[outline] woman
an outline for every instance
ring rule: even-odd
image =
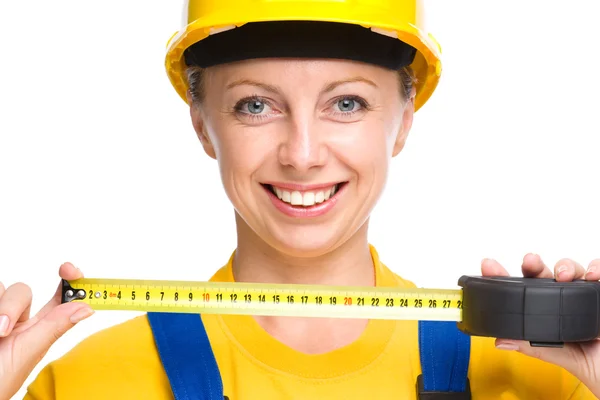
[[[189,104],[192,123],[207,155],[218,161],[224,188],[236,211],[238,245],[230,260],[213,276],[212,281],[260,282],[402,287],[415,287],[386,268],[367,238],[369,216],[383,190],[391,159],[402,151],[412,124],[413,114],[432,95],[441,71],[436,44],[414,27],[419,26],[418,1],[378,0],[273,1],[190,1],[187,28],[171,41],[166,65],[173,85]],[[422,369],[416,321],[353,320],[204,315],[187,317],[149,314],[93,335],[60,359],[48,365],[29,388],[27,399],[105,398],[142,398],[146,399],[181,398],[274,399],[416,399],[415,385]],[[471,341],[467,388],[475,399],[593,399],[600,394],[598,343],[555,349],[533,349],[523,343],[474,337]],[[31,295],[26,285],[16,285],[0,292],[0,360],[0,398],[10,398],[54,341],[92,311],[87,306],[75,303],[59,305],[58,295],[35,317],[29,318]],[[573,260],[562,260],[554,269],[557,280],[600,279],[600,259],[591,262],[587,271]],[[527,254],[523,262],[524,276],[547,277],[554,276],[538,256]],[[482,275],[508,275],[502,266],[493,260],[482,261]],[[60,267],[60,277],[70,280],[82,277],[81,272],[68,262]],[[196,340],[200,345],[176,346],[181,338]],[[210,341],[210,352],[198,353],[204,339]],[[186,386],[179,382],[190,377],[202,385]],[[181,335],[163,340],[168,328]],[[182,353],[176,362],[172,349]],[[218,374],[208,365],[216,362]]]

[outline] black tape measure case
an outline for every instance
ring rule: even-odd
[[[561,346],[566,342],[581,342],[596,339],[600,333],[600,282],[579,280],[571,282],[558,282],[553,279],[498,277],[484,277],[462,276],[458,283],[463,289],[463,301],[462,320],[457,323],[460,330],[470,335],[529,341],[532,346]]]

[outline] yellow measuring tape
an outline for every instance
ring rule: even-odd
[[[72,281],[63,281],[62,302],[79,301],[87,303],[95,310],[118,310],[215,314],[236,314],[274,316],[320,317],[382,319],[461,321],[462,311],[462,291],[447,289],[409,289],[403,288],[278,284],[169,281],[143,280],[96,279],[86,278]]]

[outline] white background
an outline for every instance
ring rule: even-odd
[[[169,85],[163,66],[165,44],[180,24],[182,0],[29,1],[1,0],[0,5],[0,279],[7,285],[23,280],[32,286],[36,311],[56,290],[58,266],[67,259],[83,269],[87,277],[205,280],[228,259],[235,242],[232,209],[221,188],[216,162],[205,156],[189,122],[188,110]],[[454,287],[462,274],[478,274],[482,257],[495,257],[517,275],[525,252],[538,252],[552,266],[561,257],[571,257],[585,264],[600,254],[600,121],[600,86],[598,1],[429,0],[429,28],[443,46],[444,75],[434,96],[418,114],[407,147],[394,163],[389,185],[372,219],[371,239],[385,263],[398,273],[424,287]],[[130,318],[134,313],[100,312],[68,333],[55,345],[26,383],[38,373],[41,366],[58,357],[93,332]]]

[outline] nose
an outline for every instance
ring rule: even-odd
[[[280,163],[285,166],[291,167],[300,172],[306,172],[313,168],[323,166],[326,162],[328,152],[325,143],[325,138],[323,133],[319,131],[318,124],[314,123],[307,118],[291,121],[284,135],[284,139],[279,148],[278,155]]]

